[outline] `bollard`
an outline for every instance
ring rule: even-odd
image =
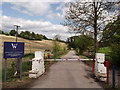
[[[113,65],[112,68],[112,88],[115,88],[115,65]]]

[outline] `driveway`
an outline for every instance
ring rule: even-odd
[[[49,72],[45,75],[43,75],[36,80],[36,82],[32,83],[31,84],[28,88],[102,88],[98,83],[98,82],[94,81],[96,80],[92,78],[91,68],[83,63],[84,62],[76,61],[60,61],[56,63],[51,66]],[[62,58],[66,58],[67,59],[72,58],[77,59],[80,57],[76,55],[74,51],[70,51],[69,53],[64,56],[60,57]]]

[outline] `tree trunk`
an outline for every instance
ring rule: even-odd
[[[98,49],[97,36],[98,32],[97,34],[97,17],[98,19],[97,13],[97,9],[96,2],[94,2],[94,53],[96,53]]]

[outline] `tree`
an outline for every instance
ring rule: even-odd
[[[23,32],[23,30],[20,34],[20,37],[27,39],[30,39],[31,37],[31,33],[28,31]]]
[[[113,18],[111,14],[115,17],[115,15],[118,15],[114,12],[115,13],[110,13],[114,11],[115,10],[112,10],[118,2],[108,2],[110,3],[106,2],[101,2],[103,1],[95,2],[96,1],[90,2],[83,2],[77,1],[75,2],[71,2],[66,4],[66,6],[68,9],[66,12],[65,19],[66,19],[64,23],[62,24],[69,27],[69,30],[71,30],[77,33],[80,33],[84,35],[89,35],[93,36],[94,40],[94,52],[96,53],[98,49],[98,38],[100,39],[103,29],[104,28],[106,23],[114,19],[115,19],[117,18]]]
[[[43,35],[37,34],[35,36],[36,41],[37,40],[42,40],[43,39]]]
[[[119,43],[115,43],[111,45],[111,50],[110,55],[112,59],[112,64],[114,64],[118,67],[120,68],[120,41]]]
[[[43,39],[47,40],[48,38],[44,35],[43,34]]]
[[[60,39],[60,35],[55,35],[53,39],[54,40],[53,44],[54,42],[53,46],[54,44],[53,50],[54,48],[54,56],[56,57],[59,52],[60,52],[61,48],[61,46],[59,41]]]
[[[79,36],[75,36],[71,37],[70,36],[71,40],[69,43],[71,47],[76,49],[80,51],[77,53],[81,54],[84,52],[82,51],[89,50],[92,45],[93,47],[93,38],[91,36],[85,35],[81,35]]]
[[[33,31],[31,34],[32,39],[35,39],[35,33]]]
[[[53,39],[56,41],[60,41],[60,37],[62,36],[59,35],[55,35]]]
[[[100,42],[101,46],[109,46],[113,43],[119,43],[120,41],[120,17],[118,17],[117,20],[116,20],[113,22],[111,22],[107,24],[103,33],[103,36]]]
[[[0,30],[0,34],[4,34],[4,31]]]
[[[101,46],[106,46],[111,48],[110,56],[112,59],[112,64],[114,64],[118,67],[120,67],[120,17],[118,17],[117,20],[115,20],[112,24],[112,22],[106,25],[105,29],[106,29],[103,33],[103,37],[101,41]]]
[[[18,33],[16,32],[18,31],[12,30],[8,33],[12,36],[14,36]]]

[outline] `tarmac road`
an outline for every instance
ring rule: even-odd
[[[83,63],[84,62],[76,61],[61,61],[59,62],[58,62],[54,64],[50,67],[50,71],[45,75],[42,76],[35,81],[37,82],[32,83],[29,88],[99,88],[103,89],[102,88],[98,83],[99,82],[94,81],[96,80],[92,78],[91,68]],[[73,52],[75,51],[70,51],[68,54],[60,58],[68,58],[66,59],[72,58],[76,58],[74,59],[80,58]]]

